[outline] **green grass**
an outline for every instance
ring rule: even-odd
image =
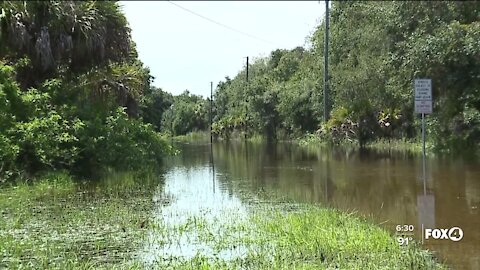
[[[175,136],[173,138],[174,141],[187,142],[210,142],[210,131],[193,131],[195,132],[191,132],[185,135],[181,135]]]
[[[75,182],[67,174],[49,174],[32,183],[21,182],[0,189],[0,207],[1,211],[0,230],[0,268],[18,269],[110,269],[122,265],[122,269],[135,266],[135,252],[147,230],[140,228],[141,224],[148,221],[151,208],[151,191],[138,185],[130,190],[124,186],[111,185],[107,178],[99,184],[80,188],[84,184]],[[126,183],[138,176],[124,173],[123,177]],[[131,196],[134,189],[136,196]]]
[[[400,247],[389,233],[370,222],[354,215],[319,206],[276,201],[249,204],[246,212],[234,208],[209,218],[209,213],[178,212],[177,221],[170,223],[158,213],[163,207],[157,203],[157,210],[151,197],[159,181],[148,174],[110,173],[97,183],[85,183],[73,181],[67,174],[56,173],[47,175],[33,183],[22,182],[0,188],[0,268],[15,269],[203,269],[443,269],[427,251],[415,244],[407,247]],[[191,248],[190,256],[181,256],[171,251]]]
[[[258,143],[266,141],[265,135],[264,137],[263,135],[256,133],[253,134],[247,138],[247,141],[255,143]]]
[[[364,146],[369,149],[386,151],[390,150],[401,151],[406,151],[414,153],[422,153],[422,143],[416,140],[396,139],[378,139],[378,140],[369,142]],[[319,137],[313,134],[308,134],[294,141],[298,144],[307,147],[326,146],[333,143],[326,141]],[[334,146],[336,147],[351,148],[356,149],[360,147],[357,141],[345,141]],[[426,146],[427,150],[432,150],[432,145],[427,142]]]
[[[431,255],[415,244],[405,247],[400,247],[388,232],[367,221],[345,213],[316,206],[299,205],[295,207],[289,206],[283,209],[277,206],[257,208],[246,218],[236,218],[232,212],[222,221],[209,221],[200,217],[191,217],[186,221],[169,229],[160,226],[153,232],[157,239],[153,241],[169,247],[181,242],[185,245],[200,246],[194,256],[158,256],[146,268],[165,269],[357,269],[444,269]]]
[[[405,151],[421,153],[422,151],[422,141],[399,139],[395,139],[389,140],[385,139],[381,139],[376,141],[369,143],[365,146],[372,149],[383,150],[390,150]],[[426,146],[427,150],[429,150],[433,147],[427,142]]]
[[[276,247],[274,253],[276,259],[270,263],[279,269],[410,269],[437,269],[441,268],[426,251],[421,250],[418,246],[400,247],[388,232],[372,224],[353,215],[330,209],[326,209],[314,206],[306,206],[299,211],[285,213],[273,211],[266,219],[264,213],[260,218],[256,218],[257,226],[264,229],[270,244]]]
[[[214,140],[218,141],[245,141],[245,132],[243,131],[235,130],[229,134],[228,138],[219,136]],[[267,141],[267,140],[266,136],[256,132],[252,133],[249,133],[246,139],[246,141],[254,143],[259,143]]]

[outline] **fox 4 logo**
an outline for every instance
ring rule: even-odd
[[[449,229],[425,229],[425,240],[427,240],[430,238],[437,239],[442,240],[440,239],[445,239],[457,242],[458,241],[459,241],[463,238],[464,234],[462,229],[458,227],[453,227]]]

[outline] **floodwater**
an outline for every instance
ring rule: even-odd
[[[307,149],[288,143],[265,144],[233,142],[229,143],[218,142],[213,144],[178,144],[182,154],[166,162],[165,184],[159,188],[154,198],[159,204],[156,214],[158,220],[163,220],[165,226],[179,226],[195,216],[202,216],[205,222],[216,223],[220,228],[223,222],[238,219],[247,214],[246,206],[253,198],[247,194],[269,193],[291,202],[314,203],[351,212],[364,216],[395,234],[397,225],[413,225],[413,234],[404,237],[423,243],[424,248],[430,250],[443,262],[454,269],[480,269],[480,162],[456,158],[427,156],[425,178],[423,174],[422,156],[406,152],[366,151],[321,148]],[[197,236],[193,232],[181,235],[175,246],[156,240],[153,232],[145,249],[151,253],[146,255],[147,262],[164,257],[189,258],[200,253],[209,254],[210,248],[200,241],[193,241]],[[421,227],[429,229],[459,227],[464,232],[463,238],[457,242],[446,239],[425,239]],[[242,257],[242,246],[235,250],[226,250],[222,257]]]

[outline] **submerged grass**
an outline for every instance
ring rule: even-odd
[[[299,269],[442,269],[441,265],[437,264],[430,254],[416,246],[400,247],[393,239],[388,232],[353,215],[334,210],[305,205],[303,209],[299,211],[284,213],[274,211],[265,218],[265,214],[254,218],[256,226],[264,229],[266,234],[275,247],[274,253],[276,259],[270,263],[279,269],[286,269],[290,268]]]
[[[152,192],[157,184],[156,179],[138,175],[113,173],[97,184],[84,184],[73,181],[67,174],[51,174],[34,183],[20,183],[0,189],[0,206],[2,218],[0,222],[0,268],[15,269],[233,269],[443,269],[428,252],[415,245],[400,247],[388,232],[369,222],[354,215],[318,206],[289,203],[252,203],[246,212],[241,209],[232,208],[219,214],[203,212],[175,212],[174,221],[152,214],[171,202],[173,198],[152,202]]]
[[[206,142],[210,142],[210,132],[208,131],[192,131],[194,132],[190,132],[185,135],[181,135],[175,136],[172,138],[174,141],[183,142],[202,142],[202,143]]]
[[[15,269],[109,269],[122,265],[122,269],[139,266],[134,261],[136,251],[146,232],[141,226],[148,222],[151,205],[151,196],[147,184],[143,185],[134,184],[134,179],[140,176],[128,173],[116,175],[116,182],[131,183],[130,190],[125,186],[119,187],[106,179],[95,184],[77,183],[68,174],[57,173],[44,176],[33,183],[21,182],[0,189],[0,207],[1,211],[0,230],[0,268]]]
[[[416,244],[400,247],[388,232],[367,221],[350,214],[317,206],[298,204],[268,205],[256,206],[246,218],[236,218],[230,214],[221,220],[212,221],[199,217],[192,217],[170,229],[157,225],[152,233],[153,241],[164,245],[154,258],[150,258],[150,263],[145,266],[149,269],[346,269],[446,269],[443,265],[439,264],[432,255]],[[190,255],[170,253],[164,249],[173,247],[188,249],[196,248]]]
[[[410,140],[406,139],[379,139],[374,141],[368,142],[365,146],[365,148],[369,149],[386,151],[384,150],[405,151],[415,153],[422,153],[422,142],[414,139]],[[344,141],[337,144],[327,141],[313,134],[308,134],[294,141],[301,146],[309,147],[320,146],[328,146],[330,145],[339,148],[358,149],[359,145],[357,141]],[[428,141],[425,147],[429,150],[433,149],[432,145]]]
[[[373,149],[380,150],[389,150],[406,151],[420,153],[422,152],[422,144],[421,140],[420,142],[416,140],[396,139],[389,140],[385,139],[380,139],[373,142],[367,144],[366,147]],[[427,141],[426,146],[426,148],[431,151],[432,147]]]

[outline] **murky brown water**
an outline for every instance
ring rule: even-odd
[[[388,152],[329,149],[307,149],[287,143],[268,144],[214,143],[214,145],[185,144],[179,145],[182,151],[181,155],[173,160],[170,166],[170,178],[178,180],[178,176],[186,175],[190,178],[183,186],[193,185],[202,186],[202,197],[223,196],[227,195],[234,196],[243,192],[271,192],[290,200],[298,202],[318,203],[348,211],[356,211],[360,214],[371,218],[377,223],[394,233],[396,225],[403,224],[415,226],[413,238],[417,241],[424,241],[424,247],[431,250],[443,261],[454,269],[480,269],[480,163],[459,158],[443,158],[431,156],[427,158],[426,195],[424,191],[421,155],[404,152]],[[460,227],[464,233],[463,239],[457,242],[449,240],[423,239],[421,225],[427,228],[443,228]],[[184,205],[197,201],[179,201]],[[213,158],[210,154],[213,149]],[[209,173],[205,173],[207,167]]]

